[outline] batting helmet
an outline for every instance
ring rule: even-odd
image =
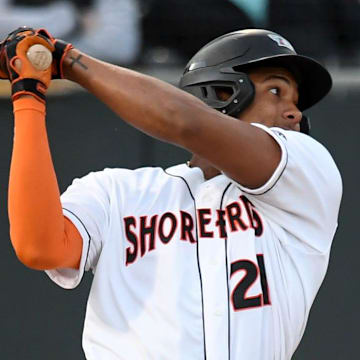
[[[292,73],[298,83],[299,97],[298,109],[302,111],[310,107],[322,99],[330,90],[332,86],[332,80],[330,74],[320,63],[306,56],[298,55],[292,46],[285,38],[271,31],[259,29],[250,29],[232,32],[219,37],[209,43],[199,50],[188,63],[180,80],[180,88],[198,97],[211,107],[231,116],[238,116],[253,100],[255,93],[255,89],[246,72],[253,67],[266,66],[284,67]],[[226,101],[219,99],[215,91],[217,87],[229,88],[233,94]],[[304,115],[300,125],[302,133],[309,133],[309,121]]]

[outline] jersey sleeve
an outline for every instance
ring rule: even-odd
[[[71,269],[63,269],[47,270],[46,273],[55,283],[64,288],[70,289],[76,287],[80,282],[85,271],[91,270],[95,269],[106,237],[105,235],[109,221],[110,213],[110,201],[108,193],[110,187],[109,180],[104,172],[93,172],[80,179],[75,179],[65,192],[61,196],[61,201],[63,209],[63,213],[76,227],[81,235],[83,243],[82,253],[79,270]]]
[[[342,182],[340,174],[334,161],[324,146],[311,137],[301,133],[277,128],[268,128],[259,124],[252,124],[265,131],[276,140],[281,149],[282,154],[280,163],[267,183],[256,189],[250,189],[238,184],[242,191],[246,193],[255,206],[259,208],[264,215],[274,223],[278,225],[291,236],[280,237],[284,242],[296,239],[309,250],[328,254],[337,226],[337,221],[342,193]]]

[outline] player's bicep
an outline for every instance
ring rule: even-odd
[[[263,185],[270,179],[280,162],[282,153],[279,144],[264,130],[246,123],[238,119],[223,115],[212,109],[207,112],[207,118],[201,119],[194,125],[195,131],[186,141],[188,149],[201,157],[206,159],[216,167],[225,173],[231,178],[237,182],[249,188],[257,188]]]

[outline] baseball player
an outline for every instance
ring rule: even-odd
[[[329,72],[314,60],[297,54],[291,44],[280,35],[264,30],[241,30],[219,37],[202,48],[189,62],[182,76],[179,89],[159,80],[128,69],[99,61],[54,38],[45,31],[22,28],[12,33],[2,44],[1,76],[11,80],[15,125],[15,132],[9,184],[9,213],[11,241],[21,262],[34,269],[44,270],[56,284],[68,289],[76,287],[86,270],[92,270],[94,276],[87,306],[83,337],[83,347],[87,359],[218,360],[228,359],[261,360],[290,360],[302,337],[313,301],[326,273],[331,245],[336,229],[342,186],[340,174],[329,152],[309,134],[309,121],[301,112],[314,105],[328,93],[332,84]],[[175,165],[167,169],[147,167],[134,170],[118,168],[94,172],[74,181],[61,197],[49,149],[45,125],[45,94],[52,78],[65,78],[76,82],[103,101],[122,119],[145,133],[189,150],[194,154],[188,164]],[[26,57],[27,49],[34,43],[44,44],[54,55],[52,68],[41,71],[35,69]]]

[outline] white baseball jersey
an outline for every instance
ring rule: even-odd
[[[206,181],[200,168],[190,168],[183,164],[164,170],[160,168],[120,169],[108,169],[90,174],[74,181],[62,196],[64,213],[77,227],[83,238],[83,249],[80,270],[60,269],[47,272],[51,279],[64,288],[75,288],[79,283],[85,270],[93,270],[94,276],[87,307],[83,337],[83,347],[88,360],[222,360],[226,359],[259,360],[290,360],[303,334],[311,305],[324,277],[327,268],[331,243],[337,227],[337,219],[342,190],[341,177],[333,160],[325,148],[312,138],[301,133],[255,124],[273,136],[282,149],[281,161],[269,181],[259,189],[247,189],[222,174]]]

